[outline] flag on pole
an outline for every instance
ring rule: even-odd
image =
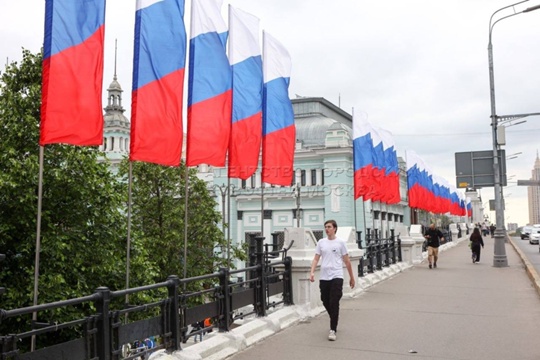
[[[224,167],[230,135],[231,121],[232,79],[231,69],[226,52],[226,45],[228,34],[228,29],[221,15],[221,7],[224,0],[192,0],[191,11],[190,55],[189,68],[188,94],[187,166],[193,166],[203,164]]]
[[[229,177],[247,179],[255,172],[258,166],[262,135],[262,104],[263,82],[262,64],[259,40],[259,19],[252,15],[229,5],[229,55],[233,73],[232,127],[229,148],[229,162],[228,167]]]
[[[294,171],[293,167],[296,136],[294,120],[294,114],[288,92],[292,67],[290,55],[280,42],[267,33],[263,31],[263,76],[264,80],[263,97],[263,129],[262,152],[262,181],[270,184],[286,186],[291,186]]]
[[[378,131],[382,139],[384,155],[385,172],[384,172],[382,184],[383,184],[382,195],[381,201],[390,204],[394,204],[399,203],[401,199],[400,194],[399,166],[397,159],[397,153],[395,147],[395,142],[390,131],[383,129],[379,129]]]
[[[353,154],[354,176],[354,198],[356,199],[362,196],[364,201],[370,199],[369,195],[372,193],[374,184],[372,179],[373,159],[373,145],[371,135],[371,126],[364,114],[359,115],[353,114]]]
[[[75,145],[101,145],[103,140],[103,126],[102,95],[104,38],[105,0],[46,0],[44,50],[42,76],[42,94],[40,136],[39,144],[43,146],[47,144],[64,143]]]
[[[372,188],[372,192],[366,198],[375,201],[380,201],[382,200],[385,189],[384,189],[385,171],[386,166],[385,162],[384,147],[382,135],[382,129],[372,126],[371,129],[371,134],[373,146],[372,159],[373,166],[372,169],[372,181],[374,185]]]
[[[148,162],[164,165],[179,166],[181,157],[183,131],[182,114],[183,89],[186,51],[186,35],[184,21],[184,0],[138,0],[136,9],[132,101],[130,160]]]

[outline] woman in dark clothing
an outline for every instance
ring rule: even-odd
[[[476,227],[470,237],[471,244],[472,258],[472,262],[475,263],[480,261],[481,246],[483,249],[484,245],[484,244],[482,236],[478,227]]]

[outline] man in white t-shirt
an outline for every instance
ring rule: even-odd
[[[330,331],[328,337],[329,341],[335,341],[339,316],[339,303],[343,293],[343,265],[345,265],[349,274],[351,290],[355,285],[355,280],[345,241],[336,237],[337,225],[336,220],[329,220],[324,223],[327,237],[318,241],[311,266],[310,281],[314,283],[314,275],[318,262],[322,257],[321,266],[319,287],[321,292],[321,299],[326,310],[330,317]]]

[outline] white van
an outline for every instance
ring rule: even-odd
[[[533,226],[526,225],[528,226],[524,226],[521,231],[521,235],[520,235],[522,240],[527,239],[529,239],[530,233],[532,232],[533,228]]]

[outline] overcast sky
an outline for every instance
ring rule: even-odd
[[[224,0],[223,12],[226,19],[227,3],[261,18],[261,28],[280,40],[289,50],[293,64],[290,95],[323,97],[349,112],[366,112],[369,121],[394,133],[398,156],[405,157],[405,150],[412,149],[426,161],[435,173],[455,184],[455,152],[492,150],[488,65],[489,20],[493,12],[513,3],[505,0],[368,0]],[[497,115],[540,113],[540,10],[506,19],[496,25],[492,35]],[[507,160],[509,186],[504,189],[507,207],[505,223],[516,222],[521,226],[528,222],[527,188],[516,186],[516,179],[529,179],[539,147],[540,131],[540,116],[528,117],[527,123],[507,128],[505,151],[509,155],[521,152],[516,159]],[[43,44],[44,0],[0,0],[0,61],[20,61],[22,47],[37,53]],[[118,40],[118,79],[124,90],[123,104],[129,118],[132,67],[135,0],[107,0],[104,89],[112,82],[114,67],[114,40]],[[540,4],[540,0],[531,0],[515,6],[516,12]],[[492,187],[480,190],[484,204],[494,197]],[[190,0],[186,0],[186,23],[189,30]],[[513,12],[511,8],[498,14],[508,15]],[[488,213],[495,222],[494,213]]]

